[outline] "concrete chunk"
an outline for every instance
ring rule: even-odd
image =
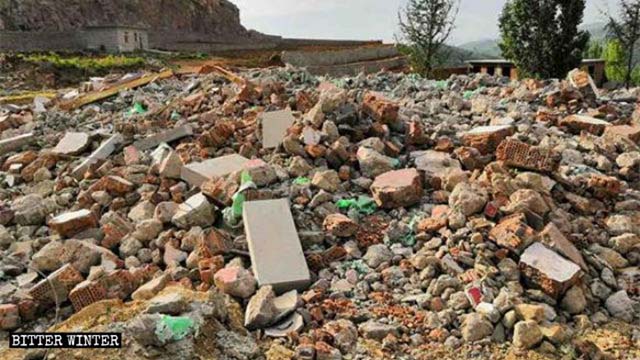
[[[124,141],[123,136],[119,134],[115,134],[105,141],[87,158],[79,165],[72,171],[72,176],[78,179],[82,178],[87,170],[94,164],[109,157],[116,149],[118,145]]]
[[[62,139],[61,139],[53,150],[53,153],[57,154],[66,155],[78,155],[85,151],[90,144],[90,137],[87,133],[71,132],[67,132]]]
[[[31,143],[35,138],[33,133],[29,133],[21,135],[1,140],[0,141],[0,156],[19,149]]]
[[[193,186],[197,187],[201,186],[204,182],[220,177],[224,177],[234,172],[242,170],[249,161],[249,159],[237,154],[233,154],[195,163],[191,163],[182,167],[181,174],[181,178]]]
[[[156,147],[162,143],[168,143],[193,134],[193,129],[189,125],[185,125],[157,134],[153,135],[141,140],[135,142],[134,147],[141,151],[151,149]]]
[[[580,251],[576,248],[574,244],[565,237],[563,233],[559,230],[555,224],[549,223],[539,235],[542,242],[570,260],[579,265],[582,269],[587,270],[587,266]]]
[[[371,189],[374,199],[379,206],[387,209],[410,206],[418,203],[423,194],[422,181],[417,169],[404,169],[402,170],[391,171],[378,176],[372,184]]]
[[[309,271],[291,213],[288,199],[280,199],[278,200],[254,201],[244,203],[243,213],[245,232],[249,246],[253,271],[260,286],[270,285],[279,293],[295,289],[303,289],[310,283],[310,276]]]
[[[267,112],[262,114],[262,140],[263,148],[268,149],[279,146],[286,134],[287,130],[295,121],[295,119],[291,111],[288,108],[287,110]]]
[[[577,282],[580,276],[580,267],[574,263],[564,258],[540,243],[534,243],[522,254],[519,265],[520,269],[530,284],[537,286],[550,296],[557,298],[563,293]]]
[[[485,126],[477,127],[464,134],[463,139],[465,146],[473,147],[479,150],[483,154],[493,153],[502,140],[511,135],[515,132],[515,128],[510,125],[495,125],[493,126]]]
[[[559,125],[567,127],[570,130],[577,133],[584,131],[591,133],[595,135],[601,135],[605,130],[605,128],[611,125],[609,122],[599,119],[588,116],[580,115],[571,115],[566,117],[560,121]]]

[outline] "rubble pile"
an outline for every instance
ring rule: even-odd
[[[572,86],[572,81],[516,81],[484,75],[450,77],[448,81],[429,81],[412,75],[390,73],[326,80],[290,67],[233,73],[221,68],[197,75],[164,78],[105,99],[78,91],[61,100],[36,106],[5,106],[0,118],[0,179],[0,331],[44,329],[54,324],[53,312],[65,317],[114,300],[150,302],[148,308],[124,326],[144,351],[171,356],[196,346],[200,327],[218,330],[214,347],[229,359],[261,358],[262,351],[241,325],[229,331],[223,307],[237,301],[245,312],[243,325],[258,339],[274,339],[280,351],[301,359],[336,359],[367,355],[367,344],[377,343],[384,357],[406,356],[415,358],[435,344],[454,350],[466,344],[510,343],[518,351],[533,349],[558,356],[569,345],[584,353],[599,348],[571,342],[585,329],[618,321],[638,325],[640,311],[640,108],[636,105],[638,90],[598,93],[597,88]],[[627,348],[617,348],[620,358],[634,358],[629,349],[638,346],[640,331],[636,327]],[[189,335],[168,336],[161,323],[168,327],[187,322]],[[208,294],[198,302],[187,302],[176,287]]]

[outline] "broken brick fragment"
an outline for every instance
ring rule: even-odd
[[[514,134],[515,128],[510,125],[499,125],[495,126],[484,126],[475,128],[463,135],[463,142],[465,146],[476,148],[484,155],[491,153],[493,153],[502,140]]]
[[[502,161],[508,166],[521,168],[543,172],[552,172],[556,170],[560,162],[561,156],[551,150],[532,146],[514,139],[506,139],[500,143],[496,151],[497,160]]]
[[[528,284],[539,288],[552,298],[557,298],[567,290],[578,282],[580,276],[580,267],[574,263],[564,258],[540,243],[535,243],[524,251],[520,259],[519,266],[521,272],[524,276]]]
[[[358,224],[345,215],[339,214],[329,214],[325,219],[323,223],[325,230],[337,237],[348,237],[352,236],[356,233],[359,228]]]
[[[42,305],[47,306],[58,304],[61,304],[67,300],[69,292],[78,284],[84,280],[80,272],[71,265],[67,264],[49,275],[46,279],[44,279],[32,287],[28,292],[31,297]]]
[[[387,209],[392,208],[411,206],[418,203],[423,194],[423,188],[421,176],[415,168],[391,171],[382,174],[376,177],[371,187],[374,199],[379,206]]]
[[[489,234],[489,238],[497,244],[515,252],[520,252],[532,242],[535,231],[525,223],[526,217],[520,213],[505,218],[490,230]]]
[[[619,136],[621,137],[625,137],[636,143],[640,143],[640,125],[632,125],[634,126],[626,125],[616,125],[614,126],[610,126],[605,129],[603,136],[607,138],[614,138]]]
[[[96,302],[106,299],[107,292],[105,288],[101,284],[96,281],[89,281],[87,280],[77,285],[73,288],[69,294],[69,298],[76,312]]]
[[[399,105],[385,98],[380,94],[372,92],[368,92],[364,95],[362,108],[366,114],[370,116],[375,120],[382,123],[393,123],[397,121],[399,109]]]
[[[559,122],[559,125],[566,127],[570,130],[577,133],[584,131],[588,132],[595,135],[601,135],[605,130],[605,128],[611,125],[609,122],[595,118],[587,116],[579,115],[571,115],[566,117]]]
[[[216,177],[206,181],[201,186],[202,193],[210,198],[215,205],[223,208],[231,205],[233,196],[237,192],[239,185],[235,182],[227,180],[221,177]]]
[[[96,227],[98,226],[98,222],[97,218],[93,212],[85,209],[61,214],[48,221],[48,224],[50,228],[59,234],[64,237],[71,237],[87,229]]]

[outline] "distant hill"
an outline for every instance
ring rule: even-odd
[[[498,39],[484,39],[482,40],[474,41],[465,43],[457,46],[462,49],[473,53],[479,56],[486,58],[501,58],[501,51],[498,45]]]
[[[482,40],[468,42],[457,46],[457,48],[473,54],[471,59],[475,59],[484,58],[489,59],[502,58],[501,51],[498,45],[498,39],[484,39]],[[607,34],[605,22],[595,22],[581,25],[580,28],[589,32],[592,40],[600,41],[606,38]]]

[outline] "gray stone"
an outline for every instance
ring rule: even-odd
[[[625,290],[622,290],[615,293],[608,298],[605,303],[606,308],[613,317],[629,322],[633,321],[635,312],[633,307],[634,303],[629,297]]]
[[[363,259],[370,267],[375,269],[383,263],[389,261],[393,256],[392,252],[388,249],[386,245],[382,244],[376,244],[369,247],[367,251],[363,257]]]
[[[166,293],[156,296],[149,301],[149,304],[145,312],[150,314],[157,313],[173,315],[178,315],[184,312],[188,309],[189,305],[187,300],[182,293],[175,292]]]
[[[291,213],[288,199],[280,199],[278,200],[252,201],[244,203],[243,215],[245,232],[249,247],[253,271],[260,286],[271,285],[277,293],[295,289],[303,289],[310,283],[310,275]]]
[[[197,226],[206,227],[212,226],[215,220],[214,206],[210,204],[205,195],[201,193],[199,193],[189,198],[188,200],[181,204],[172,219],[172,222],[177,226],[184,229]]]
[[[487,190],[476,183],[459,183],[452,192],[449,198],[449,206],[453,209],[459,210],[463,215],[468,216],[477,213],[483,210],[489,199]]]
[[[275,301],[275,295],[271,286],[262,286],[250,300],[246,308],[244,324],[247,328],[252,329],[263,328],[271,324],[275,321],[278,314],[274,299]]]
[[[480,340],[491,336],[494,330],[491,322],[481,315],[476,313],[471,313],[465,316],[461,329],[462,335],[465,341],[472,342]]]
[[[265,335],[271,337],[285,337],[292,333],[296,333],[300,331],[304,326],[304,321],[303,316],[299,314],[294,312],[278,323],[277,325],[269,327],[264,330]]]
[[[20,135],[5,139],[0,140],[0,156],[1,156],[13,151],[16,151],[32,143],[35,139],[35,135],[32,133],[28,133],[26,134]]]
[[[380,341],[384,339],[387,335],[392,334],[396,336],[399,336],[398,326],[381,323],[376,321],[371,320],[364,323],[359,326],[359,330],[365,338],[372,339]]]
[[[562,308],[571,314],[579,314],[583,312],[586,307],[587,303],[583,290],[578,286],[574,286],[567,291],[561,303]]]
[[[514,346],[523,349],[529,349],[540,343],[543,339],[543,335],[538,325],[535,321],[530,320],[528,321],[521,321],[515,324],[514,328],[513,341]]]

